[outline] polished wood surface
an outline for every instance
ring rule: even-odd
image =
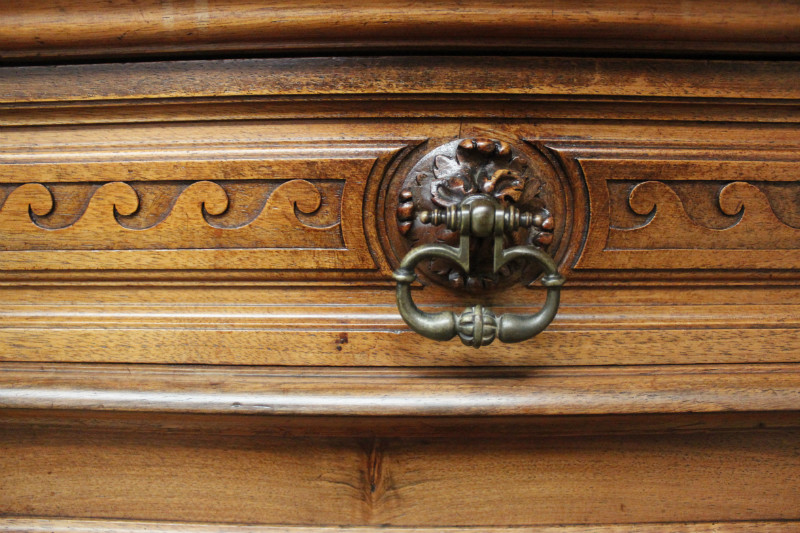
[[[468,425],[456,436],[369,438],[354,430],[350,436],[272,436],[244,427],[199,431],[163,428],[153,431],[44,425],[4,425],[0,437],[2,448],[11,452],[0,455],[4,489],[0,496],[0,506],[15,515],[146,520],[301,525],[346,524],[412,526],[480,526],[748,520],[776,519],[798,520],[797,474],[800,464],[797,448],[800,432],[795,428],[766,428],[616,434],[471,436]]]
[[[644,1],[492,5],[468,2],[326,4],[315,2],[33,2],[0,5],[0,222],[0,531],[89,531],[446,532],[796,531],[800,525],[800,249],[799,8],[794,2],[692,1],[656,8]],[[454,238],[413,220],[427,199],[444,207],[472,184],[541,214],[540,233],[516,233],[508,242],[546,247],[567,279],[558,315],[550,327],[529,342],[476,348],[426,340],[411,332],[397,313],[392,272],[412,246]],[[466,283],[452,268],[433,263],[422,268],[413,296],[425,309],[457,309],[480,303],[499,313],[536,311],[546,291],[522,275],[505,283]],[[502,162],[506,171],[463,179]]]
[[[797,62],[778,62],[532,58],[397,57],[366,59],[262,59],[6,68],[0,74],[7,125],[0,143],[1,302],[4,361],[383,366],[473,366],[779,363],[798,362],[798,207]],[[550,178],[557,237],[550,249],[568,280],[557,319],[532,343],[481,350],[424,340],[409,331],[397,315],[391,272],[411,245],[398,231],[398,199],[408,172],[425,153],[456,138],[498,138],[520,150]],[[518,285],[482,296],[496,311],[537,309],[543,290]],[[424,305],[463,307],[475,297],[431,284],[414,297]]]
[[[135,533],[157,529],[161,531],[195,533],[217,532],[224,533],[249,533],[257,531],[267,533],[453,533],[466,529],[453,527],[437,527],[405,528],[380,526],[376,527],[307,527],[255,526],[220,524],[202,525],[179,523],[128,521],[90,520],[11,519],[0,523],[0,531],[7,533],[29,532],[88,533],[114,531]],[[560,526],[486,527],[479,528],[484,533],[633,533],[645,530],[655,533],[739,533],[755,531],[770,533],[780,533],[796,531],[797,523],[784,521],[740,521],[736,522],[655,523],[620,525]]]
[[[198,525],[194,524],[132,521],[90,520],[12,519],[0,524],[0,531],[7,533],[51,531],[59,533],[84,533],[117,531],[121,533],[158,530],[171,532],[202,533],[213,531],[224,533],[248,533],[256,531],[267,533],[425,533],[454,533],[465,529],[454,527],[388,527],[384,526],[370,527],[311,527],[253,526],[222,524]],[[648,523],[644,524],[568,526],[481,527],[481,531],[488,533],[632,533],[646,530],[655,533],[739,533],[753,531],[764,531],[768,533],[780,533],[796,531],[797,523],[785,521],[741,521],[737,522]]]
[[[393,53],[397,50],[481,54],[496,52],[566,52],[676,54],[754,54],[777,55],[796,54],[800,48],[797,4],[789,0],[754,1],[693,0],[667,4],[644,0],[564,0],[543,4],[517,1],[498,4],[476,1],[441,0],[422,2],[359,0],[350,2],[219,0],[196,2],[185,0],[102,1],[98,0],[10,0],[3,3],[0,13],[0,60],[22,62],[61,61],[129,57],[271,53],[321,55],[346,52]]]
[[[125,412],[201,414],[368,417],[448,416],[455,417],[567,416],[683,413],[688,405],[693,413],[774,412],[793,411],[800,401],[800,365],[687,365],[634,366],[618,369],[591,367],[475,369],[422,369],[268,368],[215,368],[180,366],[92,365],[41,365],[5,364],[0,379],[0,408],[13,409],[81,410],[89,412]]]
[[[746,104],[780,104],[782,99],[796,99],[800,93],[796,81],[800,67],[798,61],[709,60],[618,58],[522,57],[399,56],[395,57],[364,57],[241,59],[199,61],[176,61],[7,67],[0,72],[0,103],[19,103],[80,101],[85,105],[97,101],[126,99],[207,98],[258,96],[328,96],[327,103],[332,106],[342,100],[358,100],[359,94],[385,102],[385,95],[408,97],[414,95],[480,96],[484,102],[494,96],[535,96],[684,98],[674,103],[696,103],[697,98],[756,99]],[[515,115],[514,106],[505,106],[491,115]],[[302,113],[303,105],[292,105],[293,112]],[[725,103],[713,100],[709,104]]]

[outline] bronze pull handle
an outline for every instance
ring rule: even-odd
[[[535,336],[546,328],[557,313],[560,297],[560,290],[565,280],[558,272],[554,260],[544,252],[532,246],[518,246],[503,250],[503,232],[534,223],[531,214],[521,212],[513,206],[504,208],[494,199],[484,194],[474,194],[447,209],[420,213],[420,219],[424,222],[447,225],[448,229],[461,233],[458,247],[441,244],[432,244],[420,246],[409,251],[393,275],[397,283],[397,304],[402,317],[412,330],[431,339],[445,341],[451,339],[457,334],[464,344],[477,347],[490,344],[497,336],[502,342],[519,342]],[[411,285],[416,278],[415,267],[421,260],[438,257],[451,260],[468,273],[470,269],[469,244],[471,236],[488,237],[494,234],[493,259],[493,268],[495,272],[511,260],[522,258],[534,260],[545,270],[542,283],[548,289],[545,303],[541,310],[531,315],[505,314],[498,317],[489,309],[479,305],[467,309],[459,315],[449,311],[430,313],[420,310],[413,301],[411,294]]]

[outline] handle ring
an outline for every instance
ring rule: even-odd
[[[518,246],[503,251],[501,234],[495,237],[494,267],[496,271],[512,259],[523,258],[535,261],[542,267],[545,273],[541,281],[547,289],[545,304],[536,314],[515,314],[507,313],[497,317],[491,309],[478,305],[466,309],[457,315],[451,311],[432,313],[421,311],[414,302],[411,293],[411,284],[418,278],[414,271],[417,264],[424,259],[437,258],[449,259],[465,270],[469,271],[469,235],[462,233],[459,247],[440,244],[429,244],[412,249],[403,259],[400,266],[392,275],[397,282],[397,305],[403,319],[413,331],[433,340],[446,341],[457,335],[465,345],[477,348],[490,344],[496,338],[505,343],[520,342],[534,337],[549,325],[557,313],[560,300],[560,291],[565,281],[552,258],[544,252],[531,246]]]

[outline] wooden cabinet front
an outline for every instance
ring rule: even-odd
[[[800,519],[800,336],[797,329],[800,306],[799,63],[789,60],[546,57],[474,56],[238,58],[9,66],[0,69],[0,510],[2,531],[248,529],[307,532],[323,526],[422,531],[474,527],[534,531],[627,531],[792,530]],[[454,234],[418,221],[419,211],[453,204],[473,189],[543,213],[538,230],[509,237],[509,243],[533,245],[552,255],[566,281],[556,319],[541,334],[524,343],[473,347],[429,340],[411,331],[398,314],[392,273],[409,250],[424,242],[453,243]],[[412,292],[421,308],[458,310],[480,303],[498,314],[536,312],[547,293],[532,269],[476,277],[434,261],[423,264]],[[91,47],[72,52],[89,61]]]

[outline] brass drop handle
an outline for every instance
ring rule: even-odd
[[[505,343],[519,342],[535,336],[546,328],[557,313],[560,297],[560,290],[565,280],[558,272],[554,260],[546,253],[532,246],[517,246],[503,250],[503,234],[523,226],[529,226],[535,222],[533,215],[521,212],[513,206],[504,208],[498,201],[487,195],[473,194],[461,202],[446,209],[420,213],[419,218],[423,223],[445,224],[449,230],[460,232],[459,247],[440,244],[429,244],[414,248],[407,253],[393,276],[397,283],[397,304],[402,317],[412,330],[428,338],[443,341],[450,340],[457,334],[464,344],[478,348],[491,343],[496,337]],[[470,271],[469,245],[471,237],[488,237],[494,234],[493,251],[493,269],[495,273],[509,261],[520,258],[534,260],[544,269],[542,284],[548,289],[545,304],[536,314],[505,314],[498,317],[489,309],[479,305],[467,309],[459,315],[449,311],[430,313],[420,310],[412,300],[411,285],[416,279],[415,266],[424,259],[439,258],[448,259],[461,267],[466,273]]]

